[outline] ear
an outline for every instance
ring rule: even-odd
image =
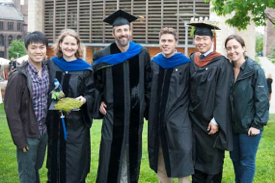
[[[130,29],[129,34],[129,39],[132,40],[132,31]]]
[[[113,29],[112,34],[112,36],[115,37],[115,34]]]

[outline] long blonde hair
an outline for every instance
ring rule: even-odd
[[[63,55],[62,51],[60,47],[60,45],[63,41],[66,36],[70,36],[75,38],[77,41],[78,49],[75,54],[75,57],[78,58],[82,58],[83,54],[83,48],[81,44],[81,41],[79,35],[74,31],[76,30],[70,29],[65,29],[63,30],[62,30],[60,35],[56,41],[52,46],[53,49],[55,54],[58,58],[61,58]]]

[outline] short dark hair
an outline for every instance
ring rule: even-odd
[[[25,42],[25,48],[27,49],[29,44],[32,43],[42,43],[44,45],[48,46],[48,41],[44,33],[43,33],[39,31],[35,31],[30,33],[25,37],[24,44]]]

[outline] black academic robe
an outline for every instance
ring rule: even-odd
[[[224,156],[224,150],[232,150],[232,130],[231,123],[230,100],[229,96],[230,92],[230,82],[232,77],[233,71],[232,67],[228,60],[223,56],[214,57],[206,66],[199,68],[194,61],[194,53],[191,57],[190,78],[190,101],[189,112],[192,123],[193,133],[193,147],[194,165],[195,169],[208,174],[216,174],[222,171]],[[210,121],[214,117],[219,126],[219,131],[213,135],[208,135],[207,128]]]
[[[90,144],[90,128],[92,124],[92,109],[94,96],[93,95],[94,87],[92,69],[88,69],[83,71],[64,72],[55,65],[53,61],[49,61],[50,84],[51,90],[54,88],[53,82],[54,78],[57,78],[61,84],[66,97],[76,98],[81,95],[86,98],[86,104],[83,105],[79,111],[73,111],[69,114],[65,114],[65,120],[67,132],[67,141],[64,140],[64,136],[63,129],[60,117],[60,112],[52,110],[48,110],[47,121],[47,125],[49,138],[48,143],[48,154],[47,158],[48,178],[48,182],[55,183],[78,183],[85,180],[86,177],[90,170],[91,151]],[[49,95],[49,104],[51,104],[51,95]]]
[[[97,179],[97,183],[115,183],[119,182],[121,175],[121,165],[123,153],[126,153],[128,176],[128,182],[133,183],[138,182],[142,151],[142,134],[144,113],[146,108],[147,99],[149,94],[150,80],[150,57],[146,49],[142,48],[141,52],[137,55],[127,60],[122,63],[98,70],[95,70],[96,98],[97,101],[94,116],[95,118],[103,117],[102,131],[100,150],[99,165]],[[104,56],[120,52],[115,43],[114,43],[98,52],[94,55],[94,61]],[[104,101],[107,106],[107,113],[104,117],[100,115],[98,110],[101,101]]]
[[[190,63],[186,63],[175,67],[174,68],[164,69],[152,61],[152,82],[150,100],[150,105],[148,127],[148,145],[150,166],[157,174],[159,145],[161,144],[162,148],[166,171],[168,177],[184,177],[193,174],[192,149],[192,132],[191,123],[188,112],[189,98],[189,69]]]

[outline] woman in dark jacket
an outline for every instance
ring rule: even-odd
[[[245,55],[246,50],[244,41],[239,35],[231,35],[225,40],[225,45],[228,57],[232,61],[234,74],[231,95],[232,120],[233,132],[233,150],[230,154],[234,167],[236,183],[252,183],[255,172],[255,160],[258,147],[262,134],[263,126],[267,124],[269,108],[268,90],[265,76],[263,71],[257,63]]]

